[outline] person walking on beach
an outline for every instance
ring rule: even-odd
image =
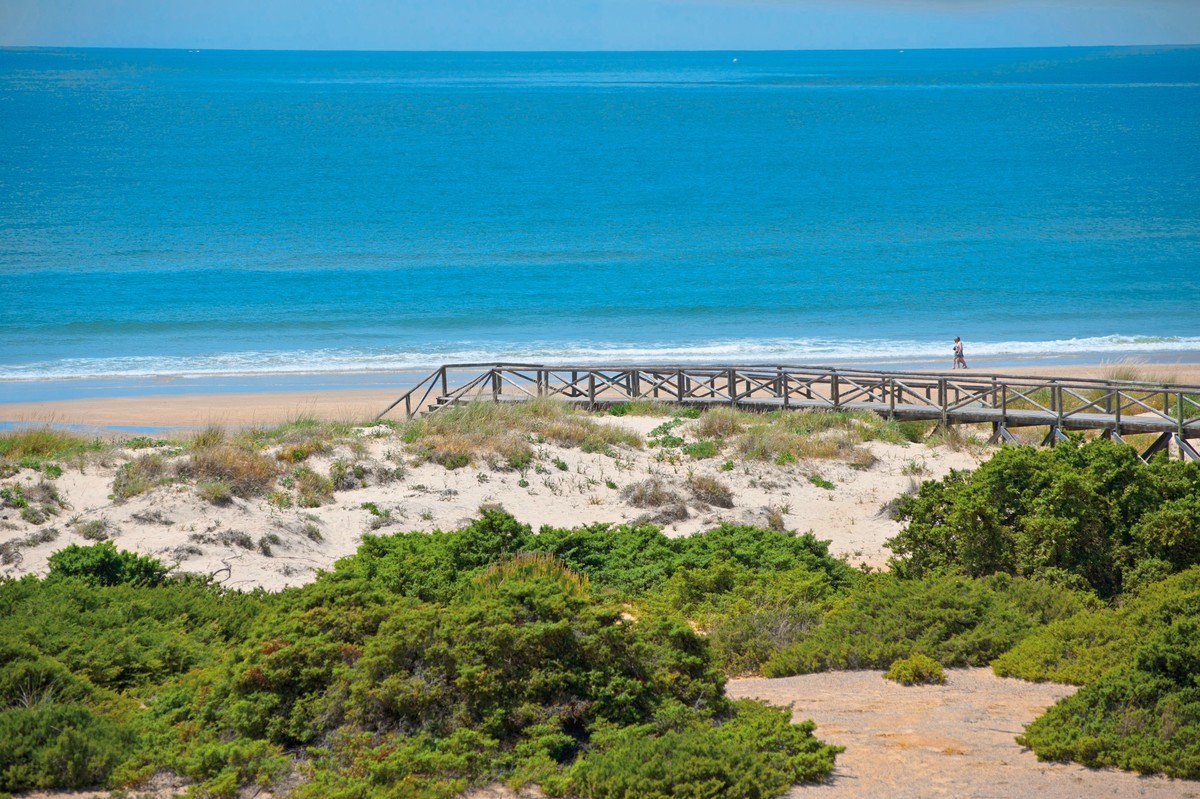
[[[954,352],[953,369],[963,368],[964,369],[968,368],[964,358],[964,353],[963,344],[960,338],[957,335],[954,339],[954,343],[953,352]]]

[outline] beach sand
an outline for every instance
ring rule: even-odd
[[[0,403],[0,421],[21,424],[51,423],[89,428],[158,429],[183,429],[219,425],[232,427],[271,425],[302,417],[336,420],[368,420],[374,418],[402,393],[404,389],[343,389],[318,391],[287,391],[228,393],[194,393],[55,400],[43,402],[22,402]]]

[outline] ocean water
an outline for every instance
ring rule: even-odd
[[[391,371],[456,361],[797,363],[949,361],[953,335],[964,337],[969,360],[1200,351],[1200,47],[939,51],[552,54],[252,52],[0,49],[0,386],[6,381]]]

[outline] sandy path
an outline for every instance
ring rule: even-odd
[[[1011,797],[1038,797],[1042,799],[1078,799],[1082,797],[1200,797],[1200,783],[1108,770],[1091,770],[1078,765],[1041,763],[1013,739],[1049,705],[1075,690],[1069,686],[1030,683],[996,677],[988,668],[947,671],[947,685],[907,688],[882,678],[879,671],[835,672],[776,679],[731,680],[727,693],[736,698],[759,698],[778,705],[792,705],[797,721],[811,718],[818,726],[816,735],[824,741],[845,746],[830,783],[793,789],[788,796],[806,799],[1007,799]]]

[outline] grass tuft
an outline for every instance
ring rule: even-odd
[[[700,501],[713,506],[724,508],[730,508],[734,506],[732,489],[725,483],[716,477],[705,475],[694,475],[688,478],[687,485],[693,496]]]
[[[661,507],[675,503],[681,503],[681,497],[673,491],[658,478],[652,477],[627,486],[621,492],[624,499],[636,507],[647,508]]]
[[[119,502],[146,492],[155,487],[169,483],[175,478],[174,470],[169,467],[163,456],[157,453],[148,453],[124,464],[117,470],[112,486],[112,498]]]
[[[264,494],[272,487],[279,472],[279,468],[274,460],[260,453],[227,443],[222,443],[223,439],[218,438],[216,443],[193,449],[187,467],[188,473],[202,483],[224,483],[232,495],[247,498]]]

